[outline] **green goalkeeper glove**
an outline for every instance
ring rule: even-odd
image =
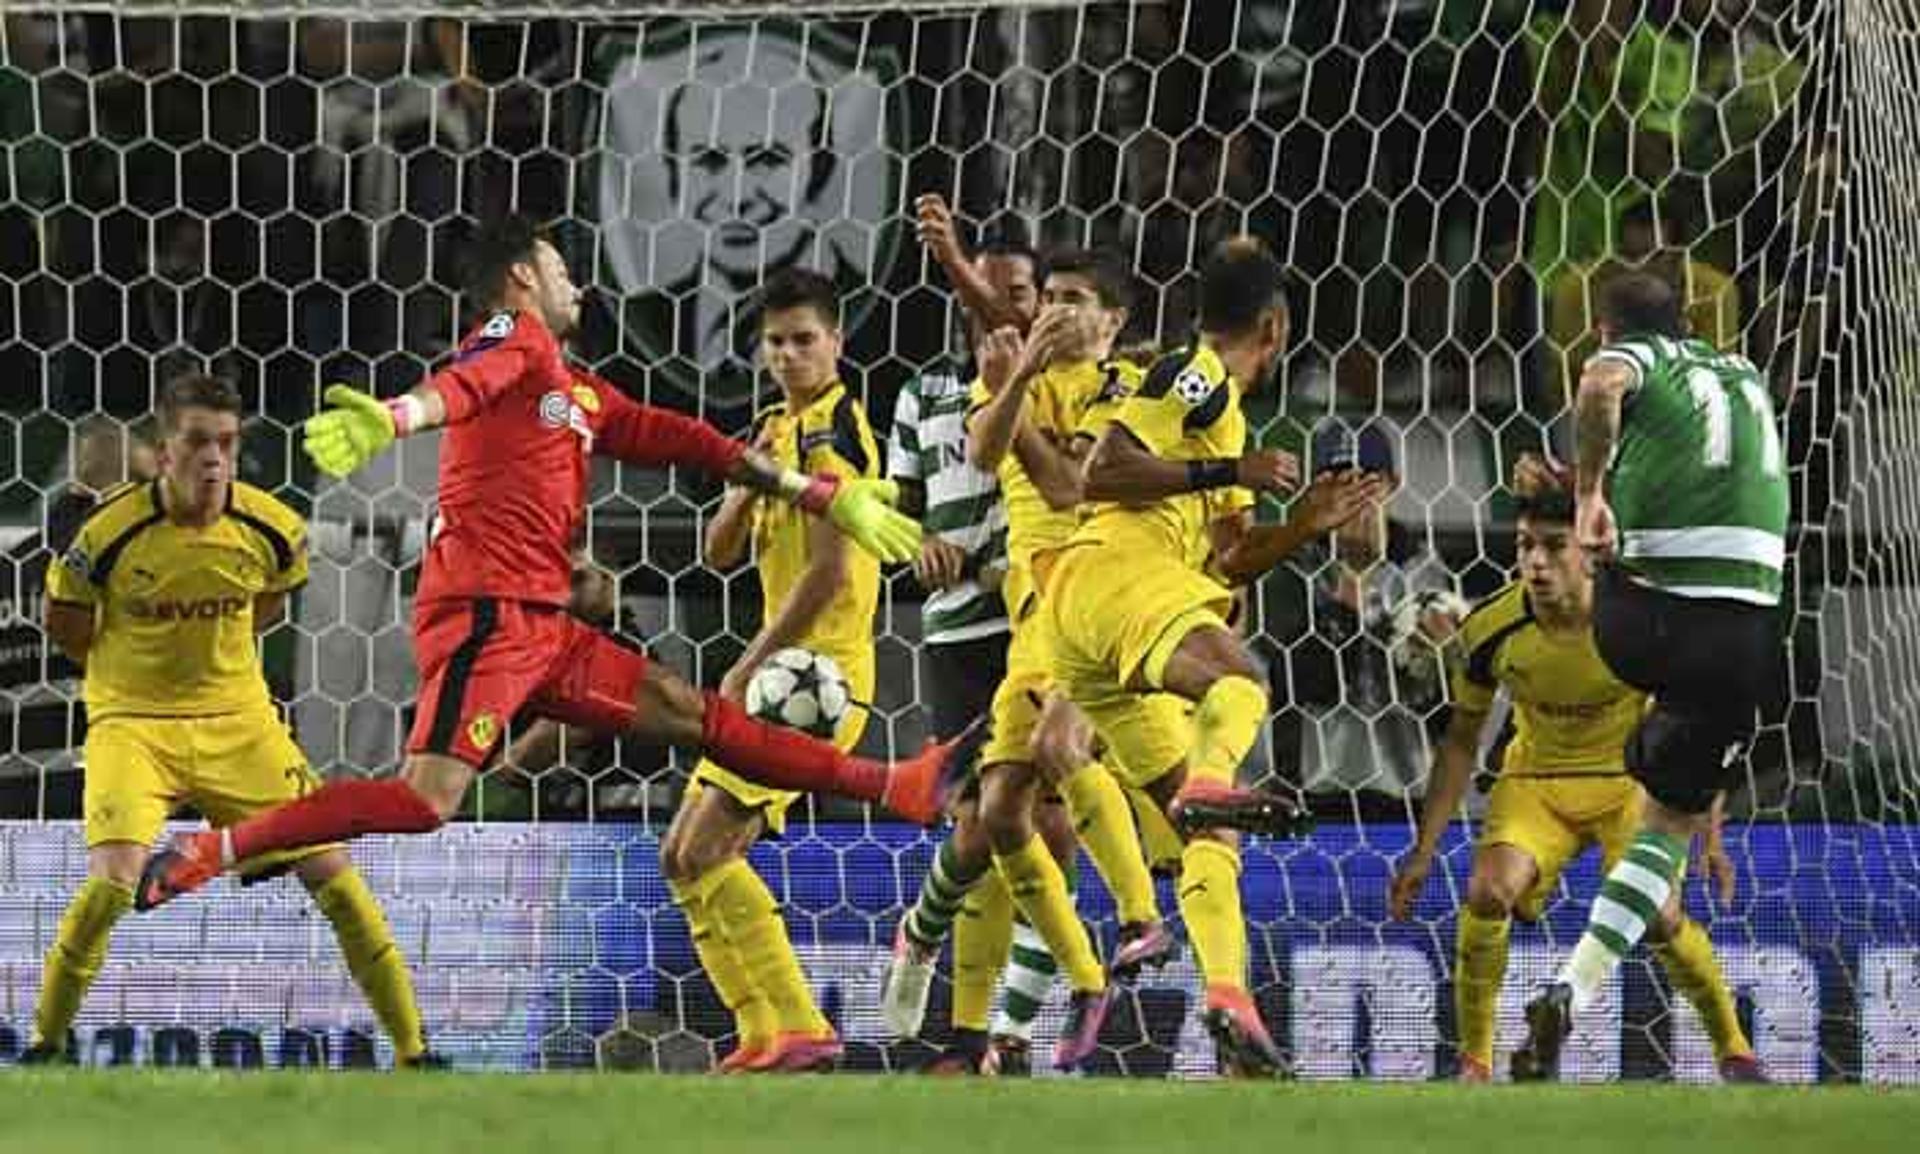
[[[828,473],[814,476],[796,503],[804,510],[823,516],[855,543],[884,562],[906,562],[918,557],[922,536],[922,525],[893,508],[898,498],[898,485],[892,481],[858,478],[843,480]]]
[[[313,416],[304,423],[304,450],[320,470],[333,477],[343,477],[355,471],[381,452],[396,439],[397,433],[395,414],[389,405],[368,394],[337,383],[326,388],[324,399],[332,407]]]

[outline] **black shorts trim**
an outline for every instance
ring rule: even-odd
[[[436,701],[433,722],[426,744],[426,751],[440,755],[450,755],[462,714],[466,690],[475,664],[498,623],[498,602],[492,598],[477,598],[470,603],[471,625],[469,634],[452,655]]]

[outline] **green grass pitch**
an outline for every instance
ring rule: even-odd
[[[361,1154],[365,1152],[595,1154],[603,1152],[841,1154],[1108,1154],[1120,1151],[1296,1154],[1307,1151],[1593,1154],[1781,1154],[1792,1151],[1850,1154],[1920,1150],[1920,1091],[1853,1087],[1720,1089],[1643,1084],[1573,1087],[1186,1084],[1119,1080],[1065,1082],[853,1077],[758,1079],[609,1075],[493,1076],[0,1070],[0,1152],[137,1154]]]

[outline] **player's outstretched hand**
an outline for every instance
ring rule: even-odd
[[[842,480],[825,509],[826,517],[855,543],[884,562],[910,562],[918,556],[922,538],[921,524],[894,508],[898,498],[898,486],[892,481],[861,478]]]
[[[396,435],[394,417],[385,404],[369,394],[338,383],[327,388],[323,398],[330,407],[304,422],[304,450],[320,470],[334,477],[343,477],[355,471],[391,444]]]
[[[1390,882],[1388,906],[1390,917],[1397,922],[1408,918],[1422,891],[1429,875],[1433,859],[1432,854],[1416,846],[1400,861]]]

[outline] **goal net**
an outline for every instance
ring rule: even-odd
[[[1434,651],[1404,632],[1420,595],[1493,590],[1514,560],[1506,477],[1516,455],[1564,444],[1570,381],[1590,344],[1592,283],[1614,267],[1646,266],[1681,284],[1695,333],[1758,364],[1780,415],[1794,495],[1781,675],[1728,812],[1740,888],[1729,905],[1689,881],[1687,908],[1709,928],[1762,1056],[1783,1079],[1920,1081],[1920,479],[1916,398],[1916,26],[1902,4],[1759,0],[1056,4],[668,3],[8,5],[0,24],[0,613],[0,1053],[26,1034],[45,948],[84,866],[77,672],[50,653],[37,627],[41,575],[92,492],[140,467],[155,383],[188,368],[231,376],[248,399],[243,473],[311,516],[314,578],[264,645],[267,674],[317,770],[385,774],[397,763],[416,685],[406,624],[435,481],[436,443],[422,437],[341,484],[317,477],[298,450],[297,427],[332,380],[397,393],[445,356],[468,317],[453,270],[475,221],[515,208],[548,219],[589,298],[576,354],[633,395],[744,432],[769,390],[753,365],[749,292],[767,269],[798,261],[828,273],[848,295],[845,374],[884,439],[904,383],[963,350],[958,305],[912,232],[913,196],[938,191],[956,206],[969,244],[989,234],[1120,251],[1138,280],[1126,343],[1167,347],[1187,334],[1200,255],[1241,230],[1267,238],[1294,272],[1295,340],[1278,394],[1250,402],[1260,442],[1303,454],[1330,426],[1385,439],[1400,483],[1365,582],[1348,581],[1339,549],[1312,548],[1253,587],[1248,634],[1274,685],[1274,713],[1246,773],[1308,798],[1321,822],[1311,838],[1249,845],[1243,882],[1259,1003],[1305,1077],[1428,1078],[1455,1069],[1451,942],[1471,858],[1471,823],[1457,826],[1412,921],[1386,919],[1386,878],[1408,841],[1447,702]],[[626,741],[484,776],[465,821],[429,838],[372,840],[354,847],[415,965],[435,1041],[470,1066],[703,1068],[730,1045],[729,1025],[660,880],[656,851],[688,766]],[[213,894],[123,926],[78,1026],[89,1061],[358,1064],[384,1047],[299,887],[286,882]],[[902,1068],[928,1051],[887,1038],[876,1005],[892,928],[929,865],[936,836],[818,800],[754,852],[855,1067]],[[690,679],[715,685],[760,620],[755,573],[704,568],[697,535],[720,496],[708,479],[600,464],[594,474],[589,550],[617,582],[617,630]],[[1571,1042],[1570,1077],[1713,1077],[1700,1020],[1639,955]],[[1142,981],[1107,1028],[1103,1068],[1135,1074],[1210,1073],[1190,963]],[[926,731],[918,666],[921,588],[892,572],[876,625],[880,672],[869,750],[915,749]],[[1577,937],[1598,873],[1591,855],[1567,869],[1538,924],[1517,926],[1501,1009],[1501,1050],[1517,1039],[1523,997]],[[1114,910],[1088,870],[1080,907],[1110,946]],[[1040,1020],[1038,1068],[1063,995]]]

